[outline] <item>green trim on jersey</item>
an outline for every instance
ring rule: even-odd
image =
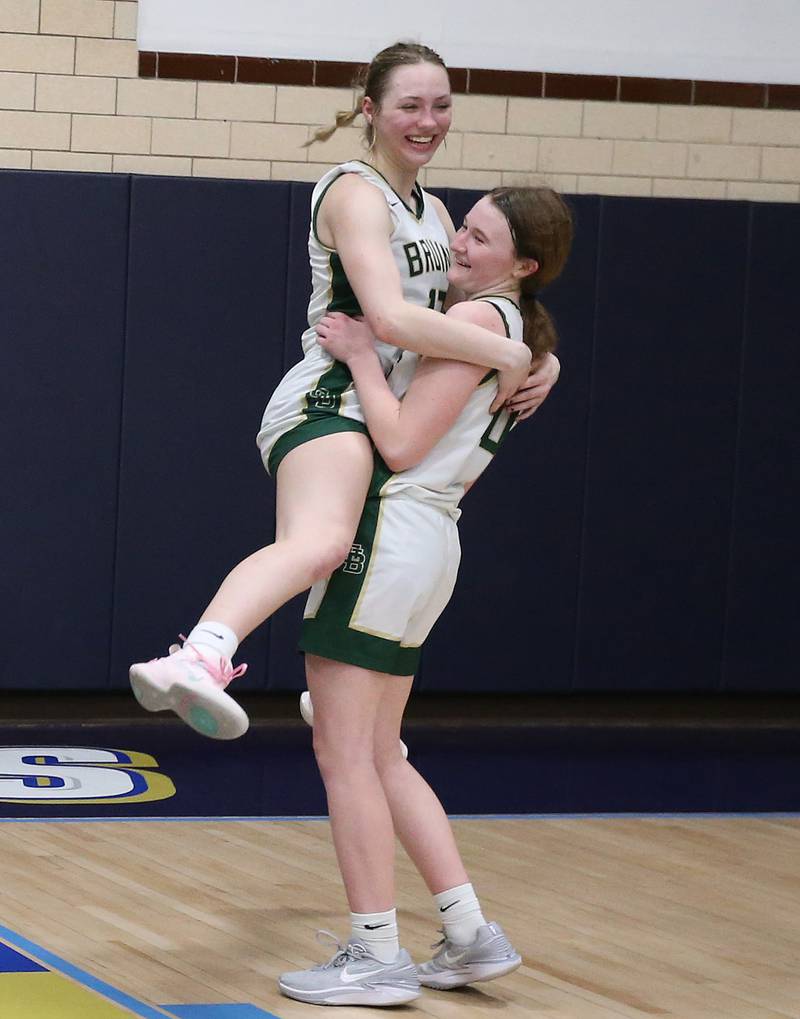
[[[338,252],[332,252],[330,256],[331,288],[331,295],[327,305],[327,312],[338,311],[352,317],[363,315],[362,309],[347,277]]]
[[[410,214],[419,222],[423,217],[425,210],[424,195],[419,182],[415,180],[412,193],[416,206],[416,211],[410,208],[403,198],[394,188],[387,178],[375,167],[363,160],[352,160],[365,166],[371,172],[381,178],[396,196]]]
[[[499,435],[493,438],[498,421],[504,412],[503,407],[493,415],[487,428],[483,434],[479,443],[480,447],[493,455],[497,453],[499,447],[506,437],[516,421],[516,414],[511,414]],[[486,295],[476,300],[484,300],[495,308],[502,319],[507,338],[512,337],[508,320],[500,305],[491,297],[500,298],[507,301],[520,311],[519,306],[513,301],[503,295]],[[481,380],[481,385],[498,373],[493,370]]]
[[[308,415],[308,419],[280,436],[274,444],[268,458],[267,469],[269,474],[274,477],[283,458],[293,449],[318,437],[343,432],[359,432],[368,436],[367,426],[362,422],[351,418],[322,412]]]
[[[400,676],[411,676],[417,670],[421,654],[421,647],[404,647],[398,642],[351,628],[350,623],[357,608],[364,584],[369,574],[371,559],[381,514],[382,499],[367,497],[350,554],[343,564],[331,575],[321,602],[314,616],[304,619],[298,646],[301,651],[368,669]]]
[[[331,249],[321,241],[317,231],[317,224],[318,212],[322,202],[332,184],[336,182],[344,173],[344,171],[333,178],[325,187],[312,210],[312,233],[314,238],[320,246],[330,251]]]
[[[503,296],[501,295],[488,295],[473,299],[483,301],[490,304],[496,309],[500,316],[506,333],[506,338],[511,338],[510,327],[506,316],[498,304],[491,300],[491,296]],[[483,385],[498,375],[497,369],[490,369],[484,377],[480,380],[479,386]],[[503,298],[516,307],[518,307],[515,303],[508,298]]]
[[[304,394],[304,406],[303,413],[310,418],[318,414],[339,415],[343,393],[353,384],[352,375],[346,363],[334,360],[332,364],[319,378],[314,386]],[[326,311],[339,311],[352,317],[362,314],[361,309],[344,271],[338,254],[334,252],[330,254],[331,288],[331,297]]]

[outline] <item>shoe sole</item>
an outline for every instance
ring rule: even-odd
[[[360,991],[353,987],[336,991],[327,990],[316,992],[292,988],[279,981],[279,990],[286,996],[295,1000],[320,1005],[350,1005],[380,1007],[386,1007],[404,1004],[417,999],[422,991],[392,987],[376,988]]]
[[[176,680],[166,687],[153,681],[146,671],[146,665],[132,665],[129,671],[130,683],[138,703],[146,710],[152,712],[171,710],[188,725],[200,734],[214,739],[227,740],[238,738],[246,732],[249,726],[249,720],[245,712],[230,696],[220,689],[213,696],[184,680]]]
[[[477,982],[486,982],[506,975],[514,971],[521,965],[522,960],[519,956],[515,959],[500,963],[471,964],[460,971],[445,972],[430,976],[419,974],[420,984],[433,989],[444,990],[450,990]]]
[[[304,691],[300,697],[300,710],[301,716],[308,726],[313,728],[313,707],[309,691]],[[408,746],[400,739],[400,746],[402,755],[404,759],[408,759]]]

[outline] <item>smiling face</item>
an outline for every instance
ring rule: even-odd
[[[478,201],[464,218],[464,222],[451,243],[453,258],[447,279],[469,297],[491,294],[513,294],[519,291],[519,280],[539,268],[534,260],[517,257],[508,221],[488,195]]]
[[[363,111],[366,119],[371,122],[375,133],[374,155],[386,160],[390,165],[405,170],[416,170],[430,161],[450,128],[452,109],[449,80],[444,67],[427,62],[398,66],[392,72],[378,106],[370,96],[364,98]]]

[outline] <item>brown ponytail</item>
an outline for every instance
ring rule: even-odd
[[[339,111],[336,115],[334,124],[326,128],[318,129],[304,147],[308,147],[315,142],[328,140],[338,128],[349,126],[353,123],[362,111],[363,100],[367,96],[371,98],[378,109],[388,87],[391,74],[396,67],[421,63],[432,63],[446,69],[443,59],[434,50],[419,43],[400,41],[380,51],[373,59],[370,64],[360,67],[353,84],[358,93],[354,108],[348,111]],[[374,131],[371,123],[364,126],[364,139],[368,150],[374,146]]]
[[[553,319],[539,299],[538,292],[558,277],[565,266],[572,242],[573,232],[572,214],[561,197],[553,189],[542,187],[506,187],[493,189],[488,196],[507,218],[517,257],[534,259],[539,267],[535,273],[522,279],[520,285],[520,305],[523,321],[523,340],[531,350],[534,361],[557,348],[558,336]]]

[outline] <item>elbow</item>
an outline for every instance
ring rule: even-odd
[[[417,465],[425,456],[408,444],[397,443],[379,450],[387,467],[394,473],[400,473]]]

